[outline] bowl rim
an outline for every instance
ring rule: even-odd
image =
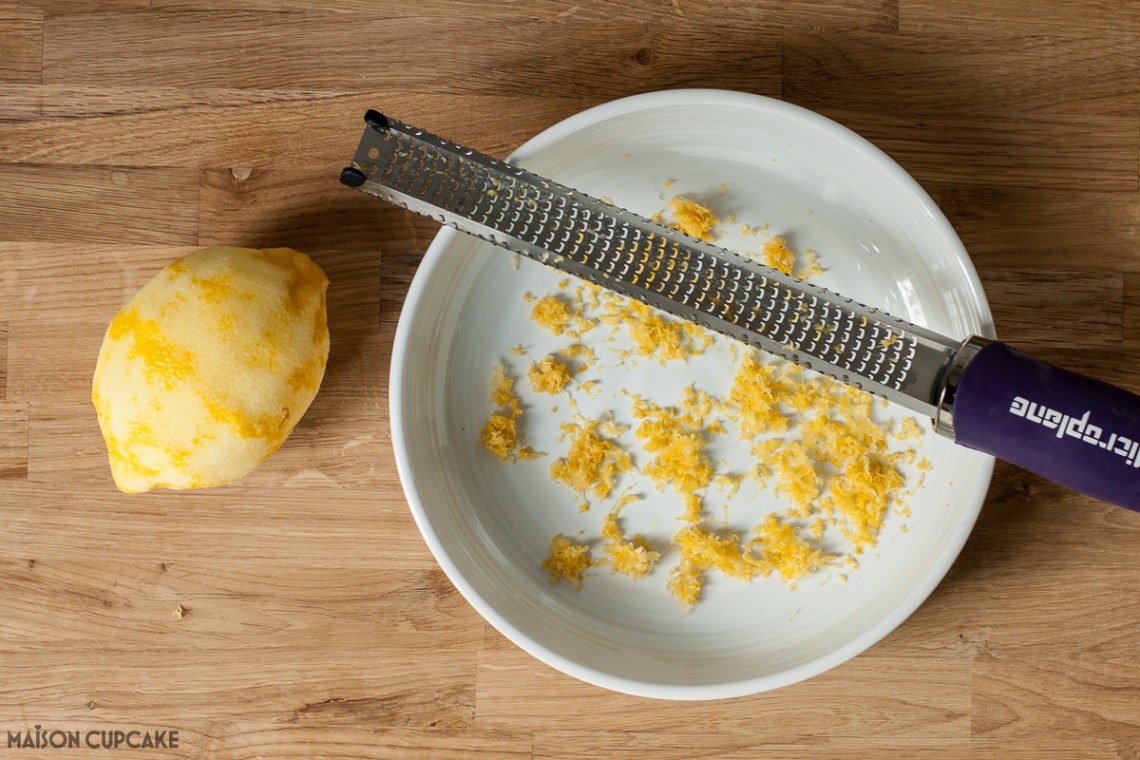
[[[463,597],[488,623],[526,653],[569,676],[605,689],[639,697],[687,701],[735,698],[776,689],[822,674],[859,655],[891,633],[917,610],[941,583],[960,554],[976,523],[993,473],[994,457],[979,458],[976,506],[943,545],[939,563],[885,616],[862,634],[808,662],[759,676],[711,684],[679,684],[617,676],[569,659],[521,631],[484,598],[454,562],[434,529],[417,487],[405,444],[404,383],[413,319],[437,268],[443,264],[446,249],[464,234],[444,226],[429,245],[409,287],[398,322],[391,355],[389,387],[389,422],[396,468],[412,517],[437,564]],[[885,152],[849,128],[814,111],[770,97],[739,91],[703,88],[683,88],[632,95],[590,107],[552,125],[525,142],[508,157],[508,162],[523,162],[581,130],[630,113],[683,104],[692,108],[723,107],[765,111],[825,132],[859,152],[915,200],[953,252],[974,297],[983,337],[995,338],[991,311],[974,265],[946,217],[918,182]]]

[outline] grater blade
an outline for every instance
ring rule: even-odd
[[[963,343],[917,326],[562,185],[369,110],[365,118],[367,125],[351,166],[341,173],[344,183],[528,257],[828,375],[937,420],[948,373],[953,373]]]

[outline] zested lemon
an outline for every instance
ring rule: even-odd
[[[92,397],[107,447],[113,479],[121,491],[135,494],[156,488],[187,489],[221,485],[247,474],[280,447],[313,400],[323,379],[329,348],[325,295],[328,281],[321,269],[306,255],[286,248],[259,250],[216,246],[195,252],[170,264],[139,290],[109,324],[94,374]]]

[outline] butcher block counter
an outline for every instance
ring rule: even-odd
[[[501,157],[548,126],[591,106],[630,94],[684,87],[728,88],[780,98],[830,116],[877,144],[913,175],[944,210],[974,260],[1003,340],[1049,361],[1140,391],[1140,6],[1105,2],[882,0],[552,2],[217,0],[19,0],[0,5],[0,757],[323,758],[972,758],[1125,760],[1140,757],[1140,515],[1089,499],[999,462],[976,528],[946,579],[912,617],[862,655],[813,679],[760,695],[709,702],[666,702],[617,694],[570,678],[529,656],[484,622],[438,568],[410,516],[395,468],[388,409],[389,362],[400,305],[437,225],[338,184],[371,107]],[[254,473],[220,489],[126,495],[115,489],[90,394],[95,362],[107,323],[142,284],[180,255],[213,244],[291,247],[309,253],[327,272],[331,352],[321,392],[286,444]],[[81,735],[79,747],[36,749],[61,733]]]

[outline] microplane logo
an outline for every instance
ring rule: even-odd
[[[8,749],[81,749],[104,750],[143,749],[179,749],[179,730],[159,729],[134,729],[130,730],[112,729],[69,729],[49,727],[45,728],[42,724],[36,724],[33,730],[6,731]]]
[[[1008,412],[1052,431],[1057,439],[1070,438],[1112,453],[1122,458],[1127,465],[1140,468],[1140,441],[1112,432],[1106,434],[1102,427],[1090,422],[1091,411],[1086,411],[1079,418],[1031,401],[1021,397],[1014,397]]]

